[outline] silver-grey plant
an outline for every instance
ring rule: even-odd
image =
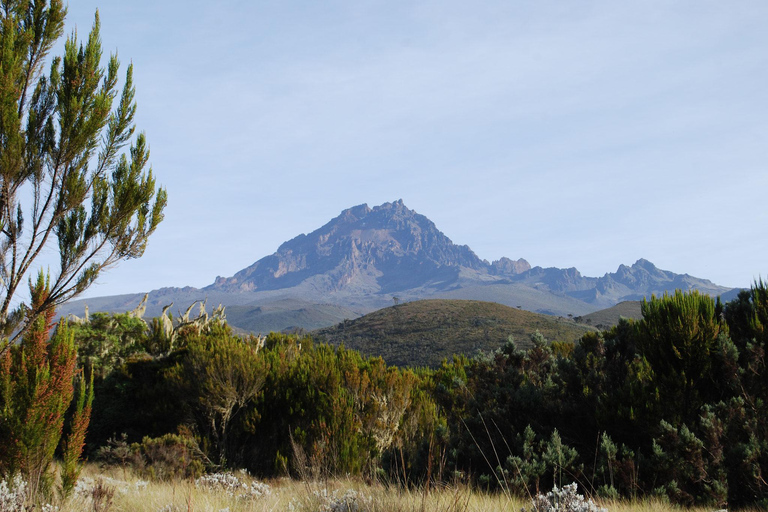
[[[607,509],[599,507],[590,499],[586,499],[583,495],[578,494],[578,490],[576,482],[559,488],[555,485],[552,490],[545,495],[539,494],[531,500],[531,509],[522,508],[520,512],[608,512]]]

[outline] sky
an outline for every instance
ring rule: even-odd
[[[275,252],[282,242],[320,227],[344,209],[364,203],[373,206],[398,199],[430,220],[455,243],[469,246],[481,259],[524,258],[534,266],[576,267],[585,276],[599,276],[644,257],[665,270],[697,276],[725,286],[748,286],[759,276],[768,277],[768,29],[768,3],[761,1],[455,1],[217,1],[70,1],[66,32],[85,39],[99,8],[104,53],[117,53],[123,68],[134,63],[138,129],[147,133],[153,171],[170,196],[164,219],[142,258],[125,262],[104,274],[84,297],[142,292],[168,286],[205,286]]]

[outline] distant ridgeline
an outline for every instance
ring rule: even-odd
[[[206,288],[163,288],[150,292],[147,307],[148,316],[158,315],[164,306],[173,303],[180,307],[207,299],[209,304],[226,305],[230,324],[245,331],[262,332],[328,327],[399,302],[436,298],[480,300],[550,315],[581,317],[624,301],[632,301],[677,290],[697,290],[713,296],[722,295],[727,299],[733,298],[738,291],[715,285],[707,280],[661,270],[642,258],[631,266],[621,265],[616,272],[598,278],[582,276],[574,267],[566,269],[533,267],[525,260],[504,258],[490,263],[477,257],[468,246],[455,244],[426,217],[407,208],[401,200],[370,208],[365,204],[344,210],[341,214],[313,232],[300,235],[282,244],[274,254],[264,257],[229,278],[219,277]],[[85,303],[94,311],[125,311],[134,308],[144,294],[95,298],[74,302],[62,308],[61,313],[82,315]]]

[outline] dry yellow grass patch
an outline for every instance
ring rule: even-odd
[[[249,492],[252,478],[239,474],[235,474],[245,486],[229,492],[196,485],[194,481],[147,482],[138,478],[130,472],[117,469],[102,471],[92,464],[84,472],[79,491],[59,508],[60,512],[221,512],[256,512],[279,511],[312,512],[519,512],[522,507],[528,507],[530,503],[525,499],[475,491],[463,486],[451,486],[426,491],[404,489],[376,484],[370,485],[358,480],[339,479],[322,482],[307,482],[285,479],[267,481],[269,492],[257,497]],[[683,509],[658,501],[645,500],[636,502],[606,501],[598,503],[612,512],[679,512]],[[692,512],[711,512],[711,509],[692,509]],[[244,494],[249,497],[237,497]]]

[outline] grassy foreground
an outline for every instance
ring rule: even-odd
[[[133,475],[130,470],[112,469],[104,471],[90,464],[84,472],[73,496],[59,507],[59,512],[92,511],[96,512],[119,511],[154,512],[229,512],[284,511],[341,512],[472,512],[519,511],[523,507],[530,508],[530,501],[519,498],[473,491],[463,485],[434,489],[427,493],[422,490],[407,490],[354,480],[332,480],[321,482],[304,482],[285,478],[264,482],[257,481],[247,475],[237,474],[227,482],[214,478],[203,481],[148,482]],[[681,511],[681,509],[659,501],[629,502],[602,501],[597,504],[611,512],[626,512],[630,511],[653,512]],[[704,511],[709,509],[689,509]]]

